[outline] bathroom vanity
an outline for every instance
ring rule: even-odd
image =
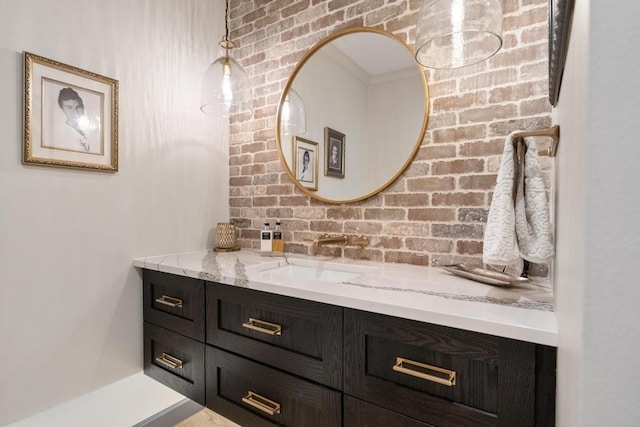
[[[143,269],[144,307],[144,366],[146,374],[243,426],[303,425],[324,426],[554,426],[555,396],[556,325],[550,289],[532,284],[516,288],[497,288],[456,277],[436,268],[313,257],[262,258],[255,252],[244,250],[225,254],[205,251],[136,259],[134,265]]]

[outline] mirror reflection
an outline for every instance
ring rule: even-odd
[[[390,185],[410,163],[419,147],[425,132],[428,114],[428,90],[423,71],[415,62],[410,48],[390,34],[375,29],[359,28],[340,32],[320,42],[298,64],[285,88],[278,111],[276,135],[281,157],[287,171],[302,191],[317,199],[334,203],[347,203],[370,197]]]

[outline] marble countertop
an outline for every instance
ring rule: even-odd
[[[557,347],[557,325],[551,288],[538,284],[526,284],[508,288],[486,285],[453,275],[437,267],[425,267],[402,264],[370,262],[318,256],[288,255],[279,258],[261,257],[259,252],[244,249],[238,252],[220,253],[206,250],[176,254],[136,258],[132,264],[137,267],[299,298],[473,331]],[[277,273],[271,269],[294,264],[299,266],[312,265],[314,273],[303,278]],[[329,278],[340,282],[329,282],[316,279],[317,275],[334,272],[342,267],[355,273]]]

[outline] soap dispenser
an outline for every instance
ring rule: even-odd
[[[260,252],[262,256],[270,256],[272,251],[272,232],[270,229],[270,224],[265,221],[263,230],[261,232],[261,237]]]
[[[272,234],[272,256],[284,256],[284,242],[281,229],[281,224],[279,220],[276,220],[275,229]]]

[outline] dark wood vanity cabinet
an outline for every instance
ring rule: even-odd
[[[344,394],[344,426],[373,427],[433,427],[433,425],[425,423],[398,413]]]
[[[545,427],[554,425],[555,369],[555,348],[473,332],[349,309],[344,310],[345,329],[344,338],[345,356],[344,393],[359,400],[414,419],[417,425],[450,426],[492,426]],[[345,408],[345,426],[363,426],[360,416],[350,415],[348,411],[374,410],[364,403],[351,401]]]
[[[144,342],[143,355],[144,373],[200,404],[205,405],[205,346],[204,341],[205,321],[205,281],[148,270],[143,270],[143,292]]]
[[[342,412],[343,308],[335,306],[242,288],[212,283],[207,285],[207,352],[206,399],[208,407],[246,426],[342,426]]]
[[[207,407],[233,420],[243,426],[297,426],[338,427],[342,425],[342,393],[338,390],[332,389],[251,360],[211,346],[207,346]]]
[[[144,370],[146,374],[196,402],[205,405],[205,347],[203,343],[146,322],[144,326]]]
[[[343,330],[342,308],[330,305],[226,285],[211,283],[207,286],[207,317],[206,340],[209,344],[260,362],[284,371],[339,390],[342,388]]]
[[[554,425],[556,349],[536,344],[382,315],[243,288],[144,270],[145,370],[147,374],[200,403],[244,426],[374,426],[437,427],[462,426],[547,427]],[[182,367],[176,367],[173,358],[180,360]]]

